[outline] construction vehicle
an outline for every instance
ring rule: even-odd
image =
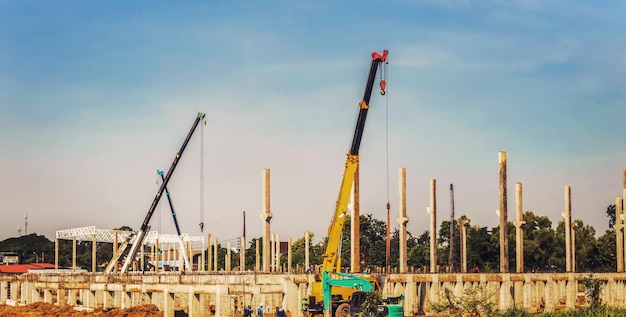
[[[359,150],[363,133],[371,96],[379,65],[386,63],[388,51],[384,49],[383,53],[373,52],[371,64],[363,98],[359,103],[359,111],[352,141],[345,164],[345,168],[336,204],[336,208],[329,228],[327,242],[320,274],[316,274],[316,281],[312,283],[312,293],[309,299],[309,305],[308,312],[313,315],[324,313],[327,316],[334,315],[338,307],[342,307],[338,314],[345,314],[350,311],[350,302],[354,293],[364,288],[372,290],[375,281],[353,275],[346,276],[341,273],[341,257],[340,250],[342,233],[345,225],[345,218],[347,211],[356,172],[359,161]],[[380,81],[381,94],[385,94],[386,84],[385,80]],[[353,287],[356,283],[359,287]],[[328,290],[324,291],[327,286]]]
[[[134,232],[127,237],[118,249],[105,269],[105,273],[111,273],[118,264],[119,261],[126,252],[129,245],[132,245],[125,258],[123,266],[120,270],[120,274],[125,274],[130,266],[133,262],[139,249],[143,245],[143,241],[150,228],[149,223],[156,209],[162,195],[185,149],[197,127],[200,121],[204,119],[205,115],[204,113],[198,113],[198,114],[180,149],[176,154],[174,161],[166,174],[160,187],[138,232]]]
[[[322,279],[324,298],[324,306],[326,312],[333,311],[335,317],[353,317],[357,316],[372,317],[403,317],[403,307],[399,302],[404,298],[401,296],[384,299],[380,299],[380,304],[373,307],[364,307],[368,298],[369,293],[373,291],[375,285],[366,279],[355,275],[338,272],[334,274],[335,278],[331,278],[328,272],[324,271],[322,274]],[[354,290],[348,301],[338,300],[332,300],[333,296],[332,291],[333,287],[347,288]],[[370,301],[367,305],[375,305],[370,296]]]
[[[324,312],[335,312],[333,316],[346,316],[351,314],[355,314],[363,302],[365,297],[365,292],[373,291],[373,284],[369,281],[355,275],[338,272],[334,273],[334,277],[331,278],[328,271],[322,271],[322,284],[324,299]],[[333,287],[349,289],[353,291],[349,300],[345,300],[342,298],[337,298],[338,295],[333,296]]]

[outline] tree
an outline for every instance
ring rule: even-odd
[[[598,251],[596,261],[596,266],[593,270],[596,272],[614,272],[616,268],[616,237],[615,232],[610,230],[606,230],[604,234],[597,239],[597,245]]]
[[[609,219],[609,229],[614,232],[615,231],[614,226],[616,222],[616,205],[614,204],[608,206],[606,212],[607,216]]]
[[[31,234],[7,239],[0,242],[0,251],[14,252],[19,255],[20,263],[34,263],[38,261],[42,262],[44,259],[46,263],[53,263],[54,259],[54,244],[43,235],[38,235],[35,233]]]
[[[424,231],[417,239],[413,239],[415,243],[412,245],[407,244],[407,248],[408,252],[407,259],[408,266],[411,266],[419,268],[424,268],[430,266],[430,236],[429,231]]]
[[[468,268],[478,266],[481,271],[489,272],[495,270],[499,267],[498,256],[499,258],[499,250],[498,245],[493,243],[492,240],[491,230],[486,227],[474,226],[470,226],[467,230],[467,260]]]
[[[550,269],[553,264],[550,257],[557,249],[561,249],[564,255],[564,245],[560,247],[556,245],[558,243],[551,222],[547,216],[539,216],[530,211],[524,212],[524,220],[526,223],[523,228],[524,236],[524,261],[525,271],[545,271]]]
[[[360,231],[360,250],[363,256],[364,261],[361,265],[361,270],[372,269],[376,267],[384,267],[386,263],[386,223],[380,220],[374,219],[372,214],[361,214],[359,219]],[[346,216],[341,249],[342,263],[342,267],[348,268],[350,265],[350,232],[351,224],[350,217]],[[326,242],[325,238],[321,249],[325,251]],[[397,241],[396,248],[397,250]]]

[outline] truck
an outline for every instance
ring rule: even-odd
[[[323,314],[327,316],[343,316],[350,315],[352,310],[359,306],[354,301],[356,292],[371,292],[375,287],[375,279],[341,273],[341,261],[340,250],[342,233],[344,226],[352,189],[359,160],[359,151],[375,80],[380,65],[387,63],[388,50],[384,50],[380,53],[376,52],[372,53],[371,63],[363,97],[359,104],[359,110],[351,145],[347,157],[334,213],[328,231],[328,236],[322,264],[319,273],[315,275],[315,280],[312,284],[312,291],[309,297],[308,313],[312,315]],[[383,78],[380,82],[381,94],[385,95],[386,82]]]

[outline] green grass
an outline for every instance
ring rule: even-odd
[[[618,309],[603,307],[597,307],[595,308],[589,308],[574,310],[570,310],[551,312],[547,312],[535,314],[530,313],[526,311],[518,309],[512,309],[505,311],[500,314],[500,317],[611,317],[626,316],[626,309]]]

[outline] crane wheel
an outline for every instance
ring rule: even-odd
[[[350,315],[350,304],[348,303],[344,303],[340,305],[339,305],[336,310],[335,313],[335,317],[349,317]]]

